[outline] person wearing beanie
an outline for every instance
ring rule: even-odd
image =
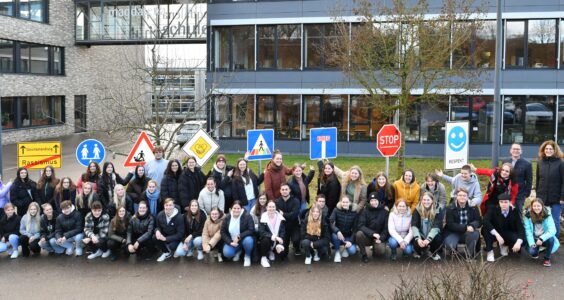
[[[215,181],[215,185],[217,189],[223,191],[226,203],[231,204],[233,200],[232,191],[232,185],[228,177],[230,173],[232,174],[233,167],[228,165],[225,157],[223,154],[219,154],[217,157],[212,169],[208,172],[207,177],[212,177]]]
[[[485,250],[487,253],[487,262],[494,262],[495,258],[493,250],[493,242],[497,240],[500,250],[501,256],[507,256],[509,252],[509,247],[515,253],[519,253],[521,249],[524,239],[524,229],[519,210],[510,205],[511,196],[505,193],[497,196],[498,206],[490,206],[487,211],[484,217],[482,232],[486,245]]]
[[[373,258],[375,258],[376,248],[380,244],[385,250],[385,244],[388,238],[388,230],[387,226],[388,216],[388,210],[384,208],[384,203],[377,198],[377,192],[372,192],[368,198],[369,203],[365,208],[360,215],[358,226],[358,231],[356,232],[355,239],[358,245],[364,263],[368,262],[368,257],[366,251],[366,246],[373,246]]]

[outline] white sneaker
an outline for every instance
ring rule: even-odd
[[[244,267],[250,267],[251,265],[251,257],[247,255],[245,255],[244,258]]]
[[[320,261],[320,256],[319,258],[317,250],[314,250],[314,255],[313,260],[316,262]]]
[[[14,259],[18,258],[19,254],[19,251],[18,250],[14,250],[11,255],[10,258],[13,259]]]
[[[82,248],[76,248],[75,251],[75,256],[79,257],[82,256],[83,252]]]
[[[111,254],[111,250],[106,250],[104,253],[103,251],[102,258],[106,258],[110,256]]]
[[[193,251],[191,248],[191,250],[187,252],[186,257],[193,257]]]
[[[334,262],[336,263],[340,263],[341,261],[341,254],[339,250],[337,250],[335,251]],[[346,253],[346,250],[345,251]]]
[[[241,250],[236,253],[237,254],[233,257],[233,261],[235,262],[238,262],[240,259],[241,253],[242,251]]]
[[[441,259],[441,256],[437,253],[431,256],[431,258],[435,261],[437,261]]]
[[[65,252],[67,256],[71,256],[72,255],[74,250],[74,246],[70,248],[67,248]]]
[[[203,260],[204,258],[204,254],[202,250],[198,250],[198,254],[197,259],[199,260]]]
[[[546,247],[542,246],[539,247],[539,252],[542,252],[546,250]]]
[[[312,262],[312,257],[310,256],[311,257],[306,257],[305,259],[305,263],[306,265],[310,265]]]
[[[87,256],[87,259],[91,260],[92,259],[99,257],[103,255],[102,251],[99,248],[97,251]]]
[[[269,268],[270,266],[269,260],[264,256],[261,259],[261,266],[265,268]]]
[[[162,262],[171,257],[172,256],[171,253],[166,252],[164,253],[163,253],[158,257],[157,262]]]
[[[274,261],[275,259],[275,255],[273,251],[271,251],[270,250],[269,255],[268,259],[271,261]]]
[[[417,259],[419,259],[421,257],[415,250],[413,253],[413,257]]]
[[[219,263],[223,262],[223,259],[221,253],[217,252],[217,260]]]
[[[494,251],[492,250],[490,251],[488,251],[487,254],[487,261],[490,262],[494,262],[495,260]]]
[[[509,247],[505,245],[502,245],[500,248],[500,252],[501,256],[508,256],[509,252]]]
[[[342,258],[346,258],[350,256],[349,255],[348,251],[346,247],[345,246],[341,254]],[[350,246],[353,247],[355,246]]]

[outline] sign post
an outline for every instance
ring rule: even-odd
[[[453,122],[446,122],[445,127],[445,154],[444,163],[445,163],[444,170],[457,169],[468,163],[469,149],[469,121],[455,121]]]
[[[62,156],[61,154],[62,150],[60,141],[53,141],[49,142],[23,142],[17,144],[18,167],[24,167],[28,169],[43,169],[45,166],[50,165],[54,168],[61,168],[62,164]]]
[[[337,130],[336,126],[331,128],[312,128],[310,131],[310,160],[337,158]]]
[[[389,156],[395,156],[397,152],[401,146],[401,133],[395,124],[385,124],[380,130],[377,135],[377,148],[382,156],[386,157],[386,177],[389,173]]]
[[[219,148],[219,146],[215,140],[211,137],[203,129],[199,129],[193,136],[181,149],[189,155],[194,157],[199,166],[203,166],[217,151]]]
[[[80,164],[86,167],[92,162],[95,162],[99,164],[104,161],[105,155],[105,148],[101,142],[97,140],[93,139],[88,139],[81,142],[77,147],[75,152],[77,160]]]

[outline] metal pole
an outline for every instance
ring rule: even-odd
[[[499,157],[500,139],[501,131],[500,133],[501,123],[501,106],[502,104],[500,92],[501,82],[502,52],[502,23],[501,4],[501,0],[497,0],[497,11],[496,40],[495,67],[494,88],[493,111],[493,117],[494,117],[492,129],[492,138],[493,136],[492,150],[491,163],[492,167],[496,167],[498,165]]]
[[[385,173],[388,178],[389,176],[389,158],[387,155],[385,158],[386,164]]]
[[[2,140],[2,126],[0,121],[0,179],[3,174],[3,162],[2,155],[3,157]],[[0,119],[2,115],[1,108],[0,106],[0,108]]]

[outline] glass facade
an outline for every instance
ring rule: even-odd
[[[34,96],[30,97],[1,97],[2,121],[2,125],[3,129],[11,129],[38,126],[44,126],[60,124],[65,122],[65,116],[64,109],[65,101],[64,96]]]
[[[214,28],[213,33],[214,44],[212,69],[219,71],[238,70],[236,71],[247,70],[255,70],[254,31],[254,26],[235,26],[233,27],[218,27]]]
[[[503,139],[504,143],[510,143],[514,141],[518,143],[528,143],[539,144],[548,139],[554,139],[556,96],[505,96],[503,102],[504,110],[503,133]]]
[[[349,140],[375,140],[378,132],[383,125],[391,122],[391,118],[385,116],[378,107],[378,105],[373,103],[370,97],[359,95],[350,95],[350,133]],[[339,133],[339,140],[347,140],[347,131],[342,129]]]
[[[9,16],[40,22],[48,22],[48,0],[0,0],[0,15],[4,15]]]
[[[258,69],[284,69],[289,70],[296,69],[300,69],[301,63],[301,24],[292,24],[290,25],[279,25],[257,26],[258,48],[257,55]]]
[[[506,25],[506,67],[511,68],[557,68],[557,54],[557,19],[540,19],[538,20],[507,20]]]
[[[64,48],[51,46],[14,41],[0,39],[0,73],[27,73],[34,74],[57,75],[64,75]]]
[[[337,30],[335,25],[331,24],[304,24],[304,69],[333,69],[337,67],[331,60],[331,43],[334,43],[338,41]]]
[[[222,96],[215,98],[215,112],[216,120],[221,120],[218,124],[216,121],[216,134],[220,137],[246,137],[247,130],[254,128],[254,95],[233,95],[231,96]]]

